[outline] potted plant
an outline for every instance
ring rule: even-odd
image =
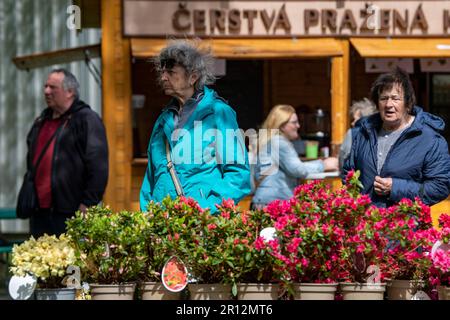
[[[168,260],[176,254],[167,243],[172,240],[169,231],[170,219],[177,217],[173,212],[174,203],[169,197],[160,204],[152,201],[147,205],[148,219],[149,223],[146,233],[146,249],[148,257],[145,268],[142,270],[141,279],[143,279],[140,288],[142,300],[177,300],[181,298],[181,292],[172,292],[166,289],[162,282],[162,271]],[[168,209],[172,211],[169,220],[169,213]]]
[[[386,221],[385,216],[386,211],[382,208],[378,208],[372,205],[370,199],[367,195],[361,195],[360,190],[362,186],[359,180],[359,171],[350,171],[346,177],[346,184],[340,191],[344,198],[336,201],[332,210],[336,212],[340,227],[346,232],[341,239],[341,245],[338,263],[340,271],[340,290],[344,300],[383,300],[386,285],[385,280],[383,257],[389,241],[383,233]]]
[[[450,215],[446,214],[441,214],[439,218],[439,223],[440,231],[438,236],[439,240],[434,244],[431,256],[432,258],[432,264],[430,270],[430,281],[433,286],[437,286],[439,300],[450,300]]]
[[[337,281],[346,275],[341,266],[347,228],[355,216],[362,216],[371,201],[366,197],[359,197],[355,199],[345,187],[335,192],[330,187],[318,181],[313,181],[295,188],[293,199],[286,201],[275,201],[268,205],[266,209],[273,219],[276,230],[276,238],[268,244],[268,249],[276,259],[275,272],[286,288],[292,299],[333,299],[337,288]]]
[[[263,229],[273,226],[269,215],[262,210],[248,211],[241,212],[232,200],[223,200],[221,204],[217,206],[220,214],[217,218],[220,226],[224,220],[230,222],[222,248],[228,264],[231,268],[231,274],[230,281],[232,285],[232,294],[239,300],[276,300],[280,295],[278,282],[273,276],[274,257],[264,248],[264,240],[260,234]]]
[[[380,211],[371,205],[370,197],[360,194],[361,184],[358,179],[360,172],[350,172],[347,177],[347,185],[335,191],[318,180],[297,187],[294,193],[294,197],[286,201],[275,201],[268,205],[266,209],[271,216],[277,231],[275,239],[269,243],[267,247],[277,260],[275,264],[275,271],[280,279],[284,284],[290,296],[296,299],[334,299],[338,281],[348,283],[341,286],[347,291],[350,287],[359,291],[366,283],[370,275],[366,273],[374,268],[379,267],[382,261],[383,249],[387,243],[387,239],[383,238],[376,222],[380,219]],[[381,300],[384,290],[384,284],[380,284]],[[377,287],[370,286],[371,293]]]
[[[75,299],[75,289],[66,287],[64,280],[66,276],[67,267],[76,265],[76,260],[75,251],[71,244],[70,239],[64,234],[58,237],[45,235],[36,239],[33,237],[19,245],[14,245],[12,252],[12,267],[9,268],[13,275],[22,277],[28,275],[34,275],[37,279],[37,287],[35,291],[36,300],[71,300]]]
[[[95,206],[88,209],[86,213],[77,212],[75,216],[67,222],[69,234],[72,240],[85,277],[90,283],[92,299],[113,299],[128,300],[133,299],[136,283],[146,265],[148,257],[146,244],[149,220],[147,213],[127,211],[114,212],[107,207]]]
[[[238,294],[238,283],[243,281],[262,282],[270,282],[271,276],[271,256],[254,248],[261,227],[260,214],[249,212],[241,213],[232,200],[225,200],[218,206],[217,215],[211,215],[209,210],[204,210],[200,208],[197,202],[192,199],[181,197],[174,200],[167,198],[160,204],[150,202],[148,210],[152,217],[155,242],[154,248],[158,248],[158,256],[163,256],[166,261],[170,257],[175,256],[185,263],[189,272],[190,281],[189,288],[191,299],[227,299]],[[212,290],[211,296],[206,290]]]
[[[189,291],[191,299],[229,299],[231,295],[231,287],[234,277],[232,270],[231,256],[227,251],[227,246],[231,240],[231,234],[234,229],[235,220],[226,218],[220,215],[212,215],[209,210],[203,210],[194,199],[180,197],[174,200],[167,198],[163,200],[161,205],[166,219],[167,236],[162,239],[163,244],[167,249],[169,254],[178,257],[187,267],[189,274]]]

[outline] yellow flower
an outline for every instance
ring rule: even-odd
[[[45,235],[36,240],[32,237],[20,245],[14,245],[12,255],[12,266],[10,270],[14,275],[21,276],[28,274],[33,274],[43,282],[50,277],[65,277],[67,267],[75,264],[76,260],[75,252],[74,248],[70,245],[70,239],[63,234],[59,237]]]

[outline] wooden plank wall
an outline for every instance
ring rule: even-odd
[[[349,72],[349,42],[346,40],[340,40],[343,51],[343,55],[339,57],[333,57],[332,61],[331,84],[331,90],[332,100],[331,112],[332,116],[331,151],[331,156],[338,156],[339,152],[339,148],[343,141],[348,125],[348,110],[350,85]]]

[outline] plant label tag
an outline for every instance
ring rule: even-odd
[[[276,237],[276,229],[272,227],[268,227],[261,230],[260,235],[264,240],[264,242],[268,242],[274,240]]]
[[[183,290],[187,286],[188,282],[188,273],[185,264],[177,256],[171,256],[165,264],[162,271],[162,283],[166,289],[172,292],[179,292]]]
[[[411,300],[431,300],[431,298],[423,291],[420,290],[418,291],[412,296]]]
[[[9,282],[9,293],[11,297],[15,300],[28,300],[33,294],[36,287],[37,282],[37,278],[33,275],[27,275],[22,277],[18,276],[12,276]]]

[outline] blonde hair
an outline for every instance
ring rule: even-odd
[[[295,109],[290,105],[283,104],[279,104],[274,106],[271,110],[269,114],[266,119],[262,125],[261,129],[266,129],[260,133],[258,142],[260,147],[266,145],[274,135],[280,134],[280,131],[275,130],[280,130],[282,126],[288,122],[292,115],[296,113]]]

